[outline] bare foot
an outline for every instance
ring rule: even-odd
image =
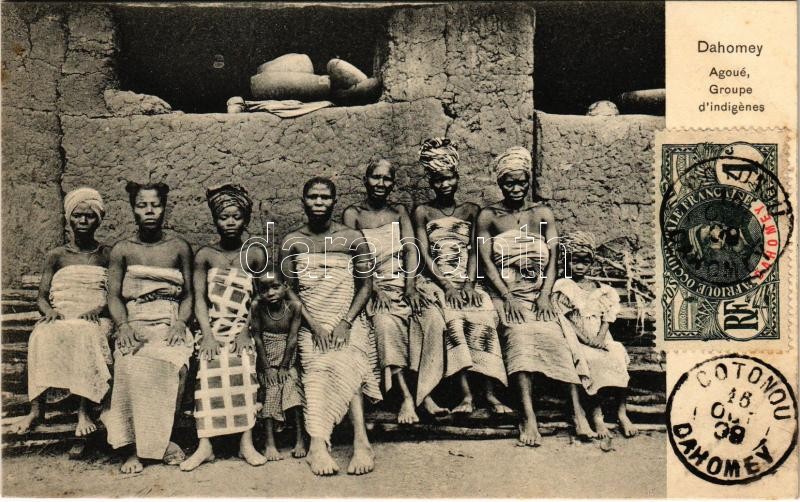
[[[523,421],[519,426],[520,436],[517,443],[517,446],[539,447],[541,444],[542,439],[538,429],[538,424],[534,421]]]
[[[267,462],[267,458],[262,455],[250,444],[241,444],[240,447],[238,456],[246,461],[249,465],[254,466],[259,466],[264,464]]]
[[[279,452],[276,447],[272,446],[267,446],[265,450],[263,455],[266,459],[266,461],[276,461],[283,460],[284,457]]]
[[[88,415],[83,413],[79,413],[78,416],[78,423],[77,423],[75,435],[79,437],[87,436],[97,430],[97,425]]]
[[[579,439],[586,440],[593,439],[597,437],[597,433],[594,432],[589,425],[588,421],[584,415],[574,417],[574,420],[576,435]]]
[[[513,414],[514,412],[512,409],[502,403],[497,397],[492,394],[487,394],[486,398],[488,402],[493,413],[498,415],[509,414]]]
[[[213,461],[215,458],[212,445],[208,440],[201,439],[197,449],[191,456],[180,464],[180,469],[183,471],[191,471],[198,467],[203,463]]]
[[[311,450],[306,458],[306,460],[313,474],[320,476],[329,476],[338,473],[339,467],[325,447],[319,447]]]
[[[354,445],[354,450],[353,455],[347,469],[348,474],[355,475],[362,475],[374,471],[374,453],[371,447],[367,444],[366,446],[362,445]]]
[[[474,411],[472,399],[470,398],[464,398],[461,403],[452,410],[452,414],[470,414]]]
[[[606,426],[602,410],[598,405],[592,412],[592,419],[596,433],[596,438],[603,440],[611,438],[611,434]]]
[[[419,418],[416,414],[414,404],[412,400],[404,400],[401,406],[399,411],[397,420],[399,424],[413,424],[419,422]]]
[[[167,449],[163,457],[163,462],[167,465],[178,465],[182,463],[186,458],[185,454],[181,448],[175,443],[170,441],[168,445]]]
[[[292,449],[291,454],[293,458],[303,458],[307,456],[307,451],[304,443],[302,441],[295,444],[294,448]]]
[[[619,421],[624,437],[629,438],[634,436],[638,434],[638,428],[631,422],[626,413],[623,412],[619,414]]]
[[[124,474],[131,474],[138,473],[143,471],[143,466],[141,462],[135,454],[132,454],[122,465],[119,470]]]
[[[426,412],[432,416],[438,418],[444,417],[450,414],[450,410],[445,408],[440,407],[429,395],[423,401],[423,407]]]
[[[9,430],[9,434],[26,434],[30,432],[34,427],[35,423],[39,421],[40,417],[39,413],[34,413],[32,412],[22,417],[18,421],[14,422]]]

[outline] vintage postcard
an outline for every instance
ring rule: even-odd
[[[799,498],[798,435],[797,4],[789,2],[598,1],[505,2],[0,2],[2,110],[0,300],[2,495],[10,497],[364,499]]]

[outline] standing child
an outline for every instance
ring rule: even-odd
[[[259,295],[258,302],[253,311],[252,328],[259,360],[261,381],[265,388],[265,397],[260,416],[265,419],[266,439],[266,448],[264,454],[269,462],[283,459],[276,446],[274,435],[274,424],[276,420],[284,422],[286,414],[291,415],[296,427],[295,445],[291,455],[296,458],[306,457],[306,451],[303,434],[302,402],[303,398],[301,383],[295,362],[298,333],[300,328],[302,306],[300,302],[290,300],[287,296],[287,287],[280,274],[268,273],[258,279]]]
[[[563,238],[567,252],[571,278],[559,278],[553,286],[553,297],[568,321],[566,328],[573,328],[581,344],[582,354],[588,366],[591,378],[585,388],[592,401],[592,418],[598,438],[609,438],[610,434],[605,424],[601,404],[602,400],[599,392],[604,389],[612,389],[618,400],[617,415],[624,437],[632,437],[638,432],[627,416],[626,393],[629,378],[627,367],[629,359],[625,347],[620,343],[613,340],[609,331],[609,325],[615,321],[620,309],[620,300],[615,290],[607,285],[598,283],[586,276],[594,260],[595,240],[591,233],[576,232]]]

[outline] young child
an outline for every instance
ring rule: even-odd
[[[295,363],[298,332],[300,328],[302,306],[299,302],[290,300],[287,295],[287,287],[279,273],[268,273],[257,280],[259,295],[253,311],[251,327],[256,344],[259,363],[259,375],[265,389],[263,406],[259,415],[265,419],[266,439],[266,447],[264,455],[268,461],[277,461],[283,458],[276,446],[274,435],[275,420],[284,422],[287,414],[291,415],[296,427],[296,437],[292,457],[301,458],[306,456],[303,427],[302,404],[303,397],[300,379]]]
[[[557,279],[553,289],[554,303],[558,304],[581,344],[583,355],[588,365],[591,379],[586,391],[592,402],[592,417],[597,435],[602,440],[611,436],[606,427],[601,406],[600,390],[612,388],[618,399],[617,415],[624,437],[632,437],[638,432],[627,416],[626,393],[629,377],[627,369],[629,358],[623,345],[612,338],[609,332],[609,325],[615,321],[620,309],[620,300],[615,290],[607,285],[598,283],[586,277],[593,263],[596,246],[593,235],[585,232],[576,232],[565,236],[562,240],[567,252],[567,262],[571,277]]]

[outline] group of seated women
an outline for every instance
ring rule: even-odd
[[[109,247],[98,242],[94,235],[106,213],[101,195],[94,188],[79,188],[66,194],[64,208],[70,231],[69,242],[47,254],[37,302],[43,316],[29,339],[28,380],[31,411],[14,425],[17,432],[26,432],[43,417],[46,389],[61,388],[80,397],[76,435],[85,436],[97,430],[90,403],[99,403],[110,446],[128,449],[121,472],[141,472],[144,460],[157,460],[189,470],[215,458],[211,437],[239,434],[239,456],[252,466],[281,458],[274,441],[273,423],[291,418],[297,431],[292,456],[305,457],[315,475],[333,475],[340,469],[330,454],[332,429],[348,414],[353,428],[353,455],[346,472],[365,475],[375,467],[364,421],[363,396],[376,402],[391,391],[402,398],[396,420],[401,424],[472,412],[478,400],[496,414],[514,413],[498,397],[497,389],[511,385],[518,391],[520,414],[518,446],[537,446],[542,442],[533,406],[533,375],[539,373],[568,386],[576,435],[586,438],[610,437],[600,404],[609,389],[618,401],[617,416],[624,437],[637,434],[626,413],[627,352],[608,332],[621,306],[615,291],[589,276],[596,245],[591,235],[580,231],[560,237],[551,210],[530,194],[533,177],[531,155],[524,147],[512,147],[497,157],[493,169],[504,199],[485,207],[457,201],[459,153],[449,139],[435,138],[423,142],[419,159],[435,197],[409,211],[389,198],[396,182],[395,166],[385,158],[369,163],[363,178],[367,196],[344,210],[341,224],[332,218],[338,195],[331,179],[314,177],[303,186],[302,203],[307,222],[284,237],[276,257],[259,247],[246,246],[243,238],[254,206],[245,188],[230,183],[207,190],[207,201],[220,239],[194,251],[187,241],[163,228],[168,189],[163,183],[127,184],[137,232]],[[170,439],[192,356],[197,358],[193,412],[200,445],[189,458]],[[443,380],[452,378],[460,392],[452,410],[437,404],[433,394]],[[267,440],[263,454],[254,447],[252,431],[258,417],[265,418]],[[566,274],[557,273],[558,253],[565,252]],[[593,428],[582,404],[589,403]]]

